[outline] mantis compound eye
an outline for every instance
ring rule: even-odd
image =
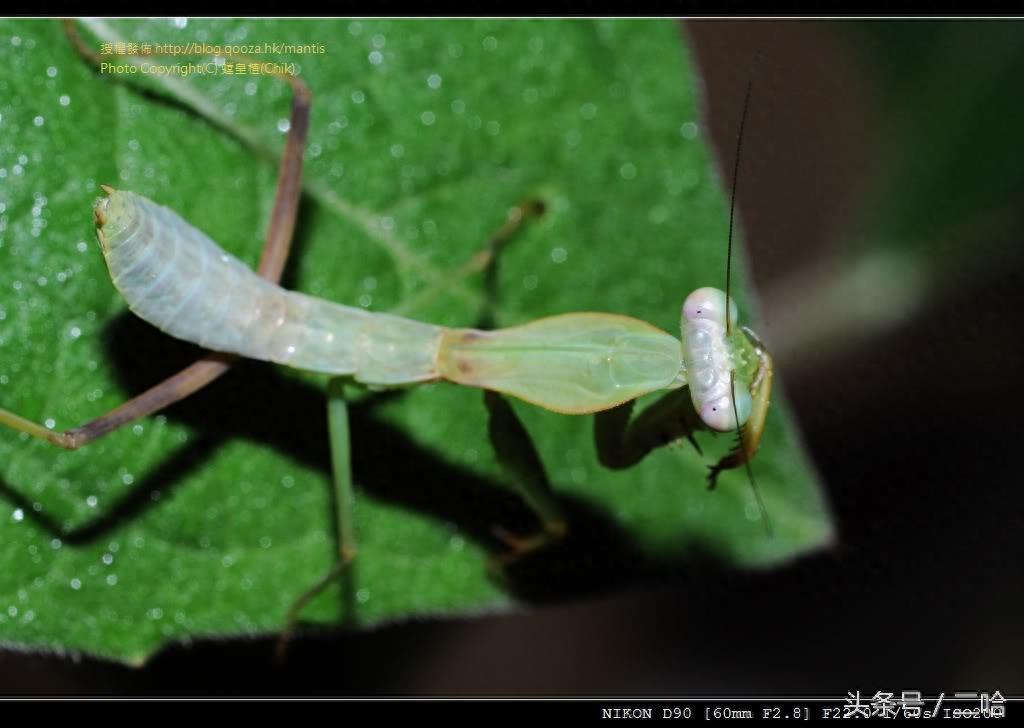
[[[711,287],[703,287],[692,292],[686,299],[683,305],[683,318],[688,321],[702,320],[713,321],[722,327],[726,327],[726,294],[719,289]],[[734,326],[738,319],[738,312],[735,301],[729,300],[729,320],[730,328]]]
[[[732,397],[729,393],[705,403],[700,409],[700,416],[703,422],[710,428],[716,431],[723,432],[733,431],[746,422],[750,415],[753,404],[751,394],[737,382],[735,394],[735,410],[734,410]],[[737,412],[739,416],[738,423],[736,417]]]

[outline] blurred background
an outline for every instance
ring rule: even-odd
[[[738,200],[768,343],[833,509],[839,537],[835,548],[774,570],[747,573],[694,564],[666,583],[502,616],[412,622],[357,634],[331,633],[298,639],[286,664],[274,663],[270,641],[204,643],[168,650],[140,671],[99,662],[0,652],[0,680],[5,693],[372,694],[803,694],[915,690],[1024,693],[1023,627],[1024,494],[1019,473],[1022,344],[1018,336],[1024,301],[1022,122],[1024,103],[1016,89],[1024,66],[1024,25],[1011,22],[775,22],[696,21],[680,24],[680,34],[689,36],[704,76],[706,121],[724,170],[731,170],[745,84],[752,79],[753,98],[744,141]]]

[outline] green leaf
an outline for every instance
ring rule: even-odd
[[[480,315],[484,288],[479,278],[450,279],[502,223],[511,206],[534,195],[548,202],[546,215],[522,229],[499,262],[497,321],[503,326],[577,309],[627,313],[676,332],[681,301],[692,288],[723,284],[727,207],[700,124],[692,66],[675,24],[667,21],[192,21],[182,29],[167,21],[89,22],[83,34],[98,51],[101,41],[324,44],[323,54],[264,56],[297,63],[315,94],[299,227],[285,284],[314,295],[448,325],[472,325]],[[248,362],[187,402],[70,454],[9,431],[0,433],[0,641],[26,648],[86,652],[138,664],[169,641],[279,631],[289,605],[335,561],[323,378]],[[133,190],[175,209],[242,259],[255,263],[273,199],[277,157],[290,102],[286,85],[268,76],[97,74],[70,48],[57,22],[20,20],[0,24],[0,278],[0,406],[60,429],[81,425],[159,381],[199,353],[132,317],[113,288],[96,245],[90,208],[102,182]],[[369,394],[351,408],[359,554],[346,591],[328,590],[303,613],[309,621],[363,625],[427,614],[470,613],[604,589],[639,579],[662,578],[697,556],[743,567],[775,564],[829,542],[833,528],[779,393],[755,467],[775,533],[767,538],[743,472],[726,472],[713,494],[705,489],[706,464],[730,443],[701,434],[703,459],[689,445],[659,450],[631,470],[610,473],[597,465],[590,418],[563,416],[515,402],[570,517],[570,539],[495,578],[486,560],[502,548],[490,534],[494,525],[527,531],[537,524],[508,486],[488,444],[481,392],[437,383],[401,392]]]

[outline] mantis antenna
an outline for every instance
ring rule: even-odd
[[[725,291],[727,308],[731,302],[731,271],[735,212],[742,143],[752,89],[752,78],[748,78],[745,94],[737,140],[733,174],[730,205],[727,249]],[[750,463],[749,459],[743,462],[769,538],[773,535],[773,530]],[[740,423],[740,418],[736,402],[735,377],[734,369],[730,373],[730,385],[732,405],[735,422]],[[727,337],[732,334],[732,317],[725,315]],[[737,424],[737,437],[742,437],[742,425]]]

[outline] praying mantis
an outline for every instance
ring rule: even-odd
[[[293,100],[266,242],[256,274],[248,273],[232,260],[224,261],[215,243],[172,212],[132,192],[109,187],[94,209],[99,237],[112,276],[131,307],[162,329],[193,321],[199,327],[180,336],[219,351],[92,422],[60,433],[11,412],[0,412],[0,421],[30,435],[73,450],[189,396],[224,374],[239,354],[342,376],[328,386],[328,419],[338,505],[339,561],[320,583],[298,599],[287,621],[294,622],[306,602],[350,564],[357,546],[351,518],[352,487],[348,464],[346,389],[353,385],[394,386],[441,379],[487,389],[486,402],[492,422],[504,422],[502,442],[495,442],[498,457],[517,473],[523,470],[514,453],[536,453],[529,440],[514,438],[525,433],[500,393],[510,394],[560,414],[599,413],[595,430],[601,463],[613,468],[632,467],[654,449],[703,429],[729,431],[743,425],[738,447],[712,467],[711,483],[720,470],[744,465],[756,453],[770,397],[772,368],[770,356],[752,333],[738,328],[734,306],[725,292],[702,288],[686,300],[683,341],[635,318],[606,314],[564,314],[493,333],[472,329],[447,329],[308,299],[276,287],[288,255],[298,213],[303,150],[312,96],[300,79],[286,79],[292,88]],[[234,277],[235,285],[223,288],[241,294],[230,304],[230,315],[243,318],[213,327],[203,315],[189,319],[178,315],[201,299],[179,288],[202,279],[169,257],[177,250],[187,252],[191,243],[196,259],[231,266],[214,269]],[[567,526],[549,484],[526,477],[518,482],[526,502],[537,512],[543,528],[539,534],[518,536],[498,531],[509,550],[505,561],[515,560],[563,536]],[[539,206],[529,201],[516,208],[507,230],[498,232],[480,260],[491,261],[520,225],[539,212]],[[214,336],[237,334],[255,309],[245,303],[248,297],[264,295],[270,317],[252,319],[268,336],[245,336],[236,346]],[[663,400],[631,420],[631,404],[638,396],[661,389],[670,390]],[[272,322],[299,322],[303,341],[276,338]],[[139,240],[151,243],[148,269],[131,250],[133,230]],[[144,290],[150,284],[179,292],[173,301]],[[358,341],[368,342],[360,349],[323,349],[328,343],[343,347]],[[319,333],[320,354],[306,344]],[[312,360],[321,356],[332,363],[321,366]],[[691,385],[698,374],[704,391]],[[322,321],[309,326],[309,315]]]

